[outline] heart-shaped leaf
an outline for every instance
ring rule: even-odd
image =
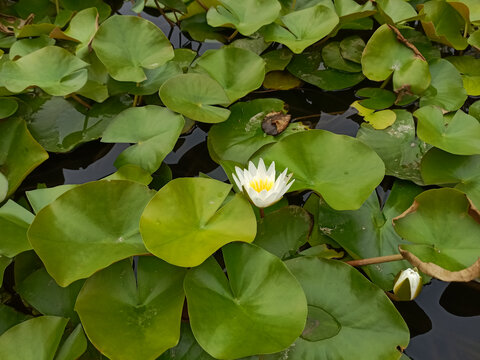
[[[11,199],[0,208],[0,227],[2,230],[0,234],[0,254],[5,256],[11,258],[22,252],[29,250],[31,247],[27,237],[27,231],[34,218],[32,214],[24,208],[13,201]]]
[[[476,96],[480,95],[480,60],[468,55],[461,56],[452,56],[445,59],[452,63],[461,74],[463,82],[463,86],[465,90],[468,95]]]
[[[140,17],[121,15],[123,16],[114,15],[101,24],[92,42],[92,46],[101,62],[105,65],[108,71],[113,78],[119,81],[125,81],[142,82],[147,78],[143,69],[154,69],[159,67],[174,57],[173,49],[169,41],[158,27],[149,21]]]
[[[125,360],[154,360],[169,348],[175,346],[178,342],[180,334],[180,323],[184,300],[183,280],[185,273],[184,269],[172,266],[154,257],[139,257],[136,275],[129,260],[125,260],[117,263],[97,273],[87,280],[78,297],[75,308],[79,315],[87,335],[94,345],[105,355],[112,359]]]
[[[343,135],[338,135],[322,130],[311,130],[290,135],[256,155],[255,158],[262,157],[267,165],[274,160],[278,169],[288,168],[293,174],[295,181],[289,191],[310,189],[319,193],[332,208],[339,210],[349,210],[358,209],[380,182],[385,174],[385,168],[383,162],[374,151],[356,139]],[[320,155],[311,157],[312,148]]]
[[[255,239],[256,227],[256,219],[250,204],[242,195],[237,195],[225,204],[224,202],[231,189],[231,185],[225,184],[219,181],[206,178],[179,178],[172,181],[162,188],[158,192],[146,207],[140,222],[140,228],[143,239],[148,250],[155,255],[168,262],[177,266],[192,267],[200,264],[223,245],[233,241],[251,242]]]
[[[55,360],[76,360],[86,351],[87,347],[87,341],[81,324],[79,324],[65,340],[61,346],[58,350],[56,355]]]
[[[10,60],[14,60],[18,57],[22,57],[28,55],[28,54],[47,46],[51,46],[55,44],[55,40],[45,35],[40,36],[35,38],[29,38],[17,40],[11,47],[8,55]]]
[[[45,265],[47,270],[59,285],[66,286],[74,281],[91,276],[95,272],[117,261],[133,255],[144,254],[146,250],[139,234],[139,222],[140,216],[153,194],[147,187],[140,184],[128,181],[115,180],[91,182],[71,189],[44,208],[38,213],[28,231],[28,238],[34,249]]]
[[[300,286],[279,258],[258,247],[250,244],[233,243],[223,247],[223,252],[228,278],[214,258],[210,258],[202,265],[189,271],[185,279],[185,288],[192,331],[200,345],[210,354],[216,358],[225,359],[235,359],[251,355],[277,352],[290,345],[301,332],[305,324],[307,309],[305,296]],[[215,312],[207,310],[214,308]]]
[[[133,164],[141,167],[151,173],[157,170],[160,166],[163,160],[173,148],[182,130],[185,123],[183,116],[178,115],[163,107],[153,105],[149,105],[144,107],[129,108],[115,117],[104,132],[102,138],[102,142],[111,143],[138,143],[128,148],[121,153],[115,162],[115,166],[120,167],[127,164]]]
[[[340,44],[339,42],[331,42],[322,48],[322,56],[325,66],[342,71],[356,73],[362,70],[361,66],[357,63],[344,59],[341,53]]]

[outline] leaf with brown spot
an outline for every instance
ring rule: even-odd
[[[268,113],[265,117],[262,122],[262,128],[265,133],[269,135],[277,135],[283,132],[288,126],[291,119],[291,115],[282,112],[275,111]]]

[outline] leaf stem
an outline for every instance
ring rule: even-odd
[[[86,102],[78,96],[75,94],[71,94],[70,97],[88,109],[91,109],[92,107],[91,105]]]
[[[208,11],[209,8],[200,0],[194,0],[206,11]]]
[[[60,10],[59,4],[59,0],[55,0],[56,12],[57,16],[59,14]]]
[[[293,0],[293,2],[291,8],[293,11],[295,8],[296,4],[296,0]]]
[[[132,107],[136,107],[138,103],[139,97],[139,95],[135,95],[134,98],[133,102]]]
[[[175,23],[170,20],[166,15],[165,11],[163,10],[158,2],[158,0],[154,0],[156,6],[160,13],[163,17],[168,23],[172,28],[175,27]]]
[[[384,81],[381,85],[380,88],[380,89],[384,89],[386,86],[390,81],[393,75],[393,71]]]
[[[238,34],[238,30],[235,30],[234,33],[227,38],[228,43],[229,42],[234,39],[237,34]]]
[[[260,216],[262,218],[266,217],[265,216],[264,209],[263,208],[259,208]]]
[[[348,261],[344,263],[346,263],[350,265],[355,267],[358,266],[377,264],[388,262],[398,261],[403,260],[403,256],[400,254],[396,254],[394,255],[390,255],[377,257]]]

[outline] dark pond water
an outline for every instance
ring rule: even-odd
[[[480,283],[446,283],[434,280],[431,284],[426,285],[418,298],[414,301],[395,304],[407,323],[411,333],[411,342],[405,353],[414,360],[480,360]],[[67,154],[53,155],[26,179],[17,193],[21,195],[23,191],[36,188],[37,183],[42,182],[49,186],[80,183],[96,180],[113,173],[116,169],[113,165],[114,159],[129,145],[123,144],[103,144],[97,141],[86,144]],[[355,136],[359,126],[358,121],[353,113],[348,111],[349,105],[354,99],[353,90],[325,93],[318,89],[307,85],[300,89],[280,92],[258,91],[248,95],[247,99],[266,97],[276,97],[285,101],[293,118],[320,114],[307,120],[317,127],[341,134]],[[222,181],[226,181],[227,177],[221,168],[209,158],[206,140],[210,125],[200,124],[187,134],[181,136],[174,151],[164,160],[172,169],[173,177],[196,176],[201,172]],[[217,48],[222,45],[214,41],[202,44],[188,39],[176,27],[171,31],[170,27],[163,19],[143,13],[142,16],[158,24],[167,35],[171,32],[170,37],[174,46],[191,48],[202,52],[210,48]],[[388,195],[388,178],[385,187],[377,190],[380,198],[384,201]],[[132,14],[129,10],[130,4],[126,4],[120,11],[123,14]],[[295,203],[302,203],[303,196],[292,198]],[[330,113],[346,112],[340,115]]]

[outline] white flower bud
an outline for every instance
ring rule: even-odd
[[[397,298],[402,301],[409,301],[415,299],[419,294],[423,286],[422,279],[416,268],[409,268],[399,272],[394,281],[393,291]]]

